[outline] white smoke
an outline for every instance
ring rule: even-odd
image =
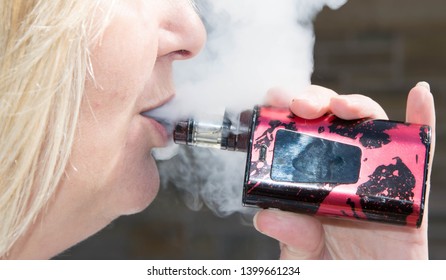
[[[346,0],[223,0],[217,1],[201,0],[195,1],[208,31],[208,42],[202,53],[192,60],[179,62],[175,66],[175,76],[177,87],[177,98],[160,110],[159,114],[166,116],[190,116],[196,113],[223,114],[226,107],[236,111],[250,109],[257,104],[262,104],[268,89],[277,86],[296,92],[310,84],[310,79],[313,69],[313,49],[314,43],[313,20],[317,13],[326,5],[335,10],[344,4]],[[200,209],[204,203],[219,216],[225,216],[237,212],[248,213],[250,208],[242,207],[241,200],[246,154],[173,145],[167,149],[157,150],[155,154],[158,159],[173,158],[169,160],[158,161],[163,186],[174,185],[183,192],[186,204],[194,210]]]

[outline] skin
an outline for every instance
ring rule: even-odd
[[[306,215],[274,210],[261,210],[254,218],[254,224],[257,230],[266,235],[276,239],[280,242],[281,251],[280,258],[285,259],[428,259],[427,225],[428,208],[426,204],[424,219],[420,228],[416,229],[376,223],[358,222],[318,218]],[[310,119],[319,117],[325,113],[330,112],[344,119],[370,118],[387,119],[387,115],[379,105],[368,97],[360,95],[339,95],[334,91],[318,86],[311,86],[305,91],[296,97],[289,106],[293,113],[301,117]],[[432,156],[435,148],[435,111],[433,98],[428,83],[420,82],[408,93],[406,121],[413,123],[426,124],[431,126],[433,130]],[[287,104],[287,100],[279,96],[289,96],[289,93],[274,88],[270,93],[270,103],[279,106]],[[430,185],[428,181],[428,193]]]
[[[140,115],[145,111],[157,108],[171,99],[175,93],[172,78],[172,63],[177,60],[189,59],[199,52],[205,42],[205,32],[203,24],[188,0],[166,1],[162,0],[120,1],[116,15],[106,30],[101,42],[92,51],[92,62],[96,81],[88,80],[81,109],[77,134],[66,174],[58,188],[58,192],[28,232],[15,245],[9,255],[10,258],[42,259],[50,258],[96,232],[121,215],[133,214],[142,210],[150,204],[156,195],[159,187],[159,176],[155,162],[151,154],[152,148],[165,146],[167,138],[167,134],[164,128],[153,120]]]

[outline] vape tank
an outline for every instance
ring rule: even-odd
[[[207,147],[247,153],[243,191],[243,204],[324,216],[374,221],[417,227],[421,226],[425,200],[427,175],[431,137],[430,126],[382,120],[342,120],[332,115],[326,115],[314,120],[303,119],[296,116],[287,109],[262,106],[251,109],[234,116],[227,112],[219,121],[191,119],[176,123],[173,140],[177,143],[193,146]]]

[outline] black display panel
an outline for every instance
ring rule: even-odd
[[[361,149],[355,146],[321,138],[311,136],[293,131],[285,130],[279,130],[276,135],[273,161],[271,171],[271,179],[276,181],[302,183],[326,183],[341,184],[356,183],[358,180],[361,161]]]

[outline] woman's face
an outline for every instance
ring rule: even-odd
[[[116,14],[101,41],[92,51],[92,61],[94,80],[87,81],[79,122],[79,129],[71,163],[71,176],[76,187],[87,189],[91,198],[104,208],[99,211],[115,216],[137,212],[145,208],[155,198],[159,185],[158,171],[151,153],[152,148],[165,146],[167,139],[165,128],[152,119],[145,117],[140,113],[160,107],[176,94],[172,79],[172,63],[176,60],[188,59],[198,53],[204,44],[205,34],[203,25],[189,0],[135,0],[121,1]],[[68,185],[73,184],[68,180]]]
[[[188,59],[198,53],[205,41],[205,30],[189,0],[134,0],[119,2],[115,15],[100,41],[91,51],[91,59],[95,80],[88,79],[79,118],[78,128],[70,162],[57,194],[42,219],[43,226],[37,226],[34,230],[35,238],[41,235],[40,245],[55,243],[50,234],[58,234],[59,248],[53,248],[53,254],[70,246],[94,233],[120,215],[138,212],[147,207],[156,195],[159,187],[159,175],[151,151],[153,147],[161,147],[166,144],[167,137],[165,129],[158,123],[140,113],[159,107],[168,101],[176,94],[172,79],[172,63],[176,60]],[[46,238],[52,241],[44,243]]]

